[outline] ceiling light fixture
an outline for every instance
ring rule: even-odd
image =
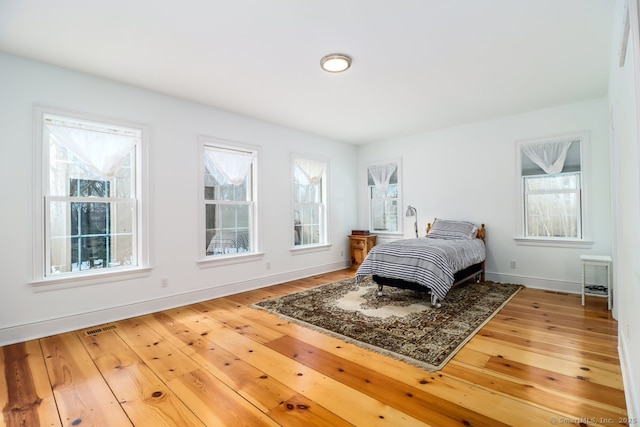
[[[348,69],[351,65],[351,59],[349,56],[342,54],[330,54],[323,57],[320,62],[322,69],[328,72],[333,73],[337,73],[342,72]]]

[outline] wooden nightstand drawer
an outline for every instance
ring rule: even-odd
[[[351,239],[351,247],[356,248],[363,248],[366,246],[366,242],[362,239]]]
[[[371,249],[376,244],[377,238],[375,235],[349,235],[350,245],[350,267],[353,269],[357,269],[364,260],[366,256]]]

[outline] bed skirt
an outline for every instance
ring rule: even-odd
[[[379,294],[382,293],[383,286],[388,286],[422,292],[430,293],[430,289],[426,286],[413,282],[406,281],[401,279],[397,279],[373,275],[372,278],[375,283],[378,284]],[[468,267],[454,274],[454,282],[452,286],[465,282],[473,278],[477,282],[485,281],[484,266],[484,262],[482,262]],[[432,304],[437,306],[437,302],[432,294]]]

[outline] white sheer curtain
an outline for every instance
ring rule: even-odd
[[[251,167],[254,157],[252,154],[248,153],[214,150],[205,150],[205,166],[211,175],[218,176],[221,174],[225,184],[239,185],[243,183]]]
[[[538,166],[547,174],[557,174],[562,172],[566,158],[568,150],[573,140],[566,140],[562,141],[547,142],[538,144],[531,144],[522,146],[522,152],[533,162]]]
[[[301,182],[304,181],[311,185],[316,185],[321,182],[322,177],[325,169],[325,162],[307,159],[297,158],[295,160],[295,176],[297,180]]]
[[[49,124],[45,126],[57,142],[68,149],[94,173],[100,177],[111,178],[116,174],[122,163],[140,138],[132,136],[58,125]]]
[[[367,169],[369,174],[372,178],[374,182],[375,186],[378,191],[385,192],[388,188],[390,181],[391,177],[397,168],[397,163],[390,163],[388,164],[371,166]]]

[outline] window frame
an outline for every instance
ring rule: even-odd
[[[227,265],[262,259],[264,255],[262,250],[261,227],[261,212],[259,198],[261,193],[260,189],[261,183],[261,148],[257,146],[204,135],[198,135],[198,164],[196,168],[198,172],[197,186],[198,212],[198,231],[196,259],[199,266],[205,268],[222,265]],[[206,217],[205,212],[207,203],[204,192],[205,186],[205,151],[208,147],[218,148],[222,150],[249,152],[255,156],[251,169],[250,234],[249,239],[252,243],[252,251],[228,254],[206,254]]]
[[[149,213],[148,204],[149,197],[147,152],[149,131],[146,125],[125,120],[88,113],[36,105],[33,110],[33,170],[32,249],[32,279],[30,283],[37,292],[53,288],[62,289],[72,287],[91,285],[147,276],[151,270],[150,264],[149,235]],[[135,159],[131,159],[135,165],[134,178],[135,196],[129,199],[134,202],[135,212],[132,231],[136,246],[135,257],[130,264],[113,268],[84,270],[52,274],[46,273],[50,263],[48,256],[50,248],[48,231],[49,217],[49,201],[56,199],[63,201],[71,198],[64,196],[49,196],[49,142],[44,139],[48,134],[45,128],[45,119],[49,116],[60,117],[81,123],[88,122],[100,125],[122,127],[139,130],[141,135],[139,142],[135,146]],[[118,198],[112,198],[111,203],[117,202]],[[93,203],[101,201],[92,199]]]
[[[514,239],[518,245],[554,247],[566,247],[573,248],[577,247],[590,248],[593,243],[590,237],[588,192],[589,172],[589,133],[584,131],[516,141],[515,148],[515,174],[517,194],[515,198],[516,202],[516,231]],[[578,140],[580,145],[580,153],[579,157],[580,165],[578,189],[579,203],[579,215],[577,219],[580,237],[575,238],[569,237],[539,237],[526,235],[526,222],[527,208],[525,188],[525,177],[534,175],[523,174],[522,166],[523,156],[522,148],[527,145],[534,145],[568,139]]]
[[[375,234],[391,238],[399,237],[404,235],[404,220],[402,195],[403,191],[402,182],[402,158],[395,158],[366,163],[364,170],[366,186],[367,210],[367,221],[369,230]],[[397,196],[395,199],[397,203],[396,207],[397,223],[397,230],[393,231],[378,230],[374,229],[374,217],[372,199],[372,187],[369,183],[369,168],[378,165],[391,164],[396,163],[397,192]]]
[[[321,185],[321,201],[317,204],[321,212],[319,220],[320,222],[320,242],[303,245],[296,245],[294,236],[291,237],[291,245],[290,252],[295,253],[314,252],[314,251],[327,249],[331,246],[329,228],[329,196],[328,192],[329,184],[329,170],[330,166],[328,158],[323,157],[296,153],[292,153],[290,161],[291,163],[291,219],[290,224],[295,224],[295,209],[296,205],[295,194],[295,177],[296,159],[310,160],[323,163],[324,168]]]

